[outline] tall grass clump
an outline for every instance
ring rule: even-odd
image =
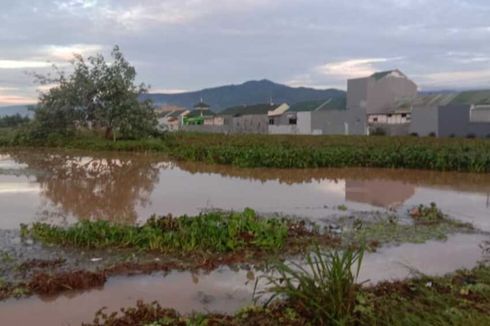
[[[277,298],[286,300],[294,309],[311,321],[315,325],[350,325],[355,322],[354,313],[357,292],[360,287],[356,283],[360,270],[364,253],[364,249],[337,251],[324,253],[317,247],[314,251],[306,256],[306,264],[278,262],[271,268],[273,272],[262,277],[266,279],[265,289],[257,292],[256,300],[269,296],[266,306]]]

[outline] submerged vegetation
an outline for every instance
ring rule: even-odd
[[[68,228],[64,228],[41,223],[34,223],[31,227],[23,226],[22,231],[24,237],[29,236],[44,243],[92,249],[112,248],[127,249],[135,249],[180,255],[193,254],[216,254],[250,250],[255,251],[275,252],[299,246],[308,246],[307,242],[335,243],[334,239],[328,234],[322,235],[317,228],[307,226],[305,222],[286,219],[273,218],[267,219],[259,217],[252,209],[246,209],[240,213],[220,211],[205,213],[195,217],[184,216],[176,218],[170,216],[158,218],[154,216],[141,226],[116,224],[105,221],[82,221]]]

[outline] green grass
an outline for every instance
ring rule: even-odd
[[[279,298],[287,298],[287,302],[315,325],[349,325],[354,323],[355,319],[354,312],[358,288],[356,282],[363,259],[364,249],[355,250],[336,251],[324,253],[319,248],[306,256],[306,266],[302,264],[278,262],[274,265],[271,272],[264,277],[266,281],[265,289],[259,293],[258,300],[264,295],[270,296],[269,301]]]
[[[177,133],[167,135],[159,139],[151,139],[113,142],[98,138],[86,136],[71,139],[35,140],[26,140],[20,135],[0,136],[0,146],[50,146],[91,150],[138,151],[151,151],[162,152],[177,160],[186,160],[220,164],[229,164],[241,167],[305,168],[328,167],[368,167],[421,169],[451,171],[490,172],[490,141],[483,139],[448,139],[408,137],[325,136],[267,135],[234,135]]]
[[[25,236],[30,236],[44,243],[92,249],[111,248],[130,248],[168,253],[188,254],[203,253],[225,253],[250,249],[271,252],[277,251],[292,243],[296,243],[303,238],[294,236],[298,227],[303,228],[302,224],[290,220],[273,218],[269,219],[258,217],[254,211],[249,208],[239,213],[229,212],[212,212],[193,217],[184,216],[176,218],[171,217],[151,218],[145,224],[140,226],[116,224],[105,221],[82,221],[66,228],[40,223],[34,223],[31,227],[23,226],[21,233]],[[319,233],[307,232],[311,240]]]

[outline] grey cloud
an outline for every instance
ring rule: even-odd
[[[251,79],[266,78],[298,85],[325,87],[330,86],[345,87],[347,78],[357,71],[364,73],[372,69],[400,68],[425,88],[462,87],[490,87],[485,71],[490,69],[489,55],[490,51],[490,3],[486,0],[362,0],[350,1],[318,0],[169,0],[162,1],[96,0],[44,1],[32,0],[2,0],[0,16],[0,60],[60,60],[49,49],[79,49],[85,45],[88,49],[99,49],[106,53],[115,44],[119,44],[127,56],[136,65],[140,80],[150,84],[156,89],[195,89],[228,83],[236,83]],[[22,70],[0,69],[0,103],[2,94],[18,95],[35,97],[34,87]],[[343,67],[351,67],[345,73],[341,73]],[[352,61],[362,63],[352,68]],[[323,66],[337,69],[320,69]]]

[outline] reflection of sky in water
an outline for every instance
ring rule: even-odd
[[[268,180],[268,169],[257,171],[262,178],[257,178],[254,170],[242,170],[246,175],[226,176],[219,171],[210,173],[209,167],[202,166],[205,172],[200,172],[200,166],[179,168],[168,162],[157,162],[153,157],[135,156],[129,162],[127,158],[109,157],[91,158],[78,156],[74,161],[61,161],[53,167],[45,168],[24,164],[16,164],[10,157],[0,156],[0,163],[12,170],[23,168],[40,169],[48,173],[28,177],[0,174],[0,228],[16,228],[21,223],[29,223],[40,219],[55,222],[59,219],[72,221],[74,217],[88,217],[92,214],[115,220],[124,220],[126,214],[135,214],[143,219],[153,214],[197,214],[203,209],[217,208],[241,210],[249,206],[260,212],[273,212],[324,219],[333,213],[342,214],[335,207],[345,204],[350,210],[378,210],[390,207],[405,210],[412,206],[433,201],[453,217],[474,223],[478,227],[490,231],[490,210],[487,196],[490,186],[463,182],[460,175],[457,182],[451,183],[451,174],[441,174],[444,186],[425,185],[419,179],[412,184],[405,174],[402,182],[397,175],[385,179],[378,177],[383,170],[377,170],[375,176],[370,177],[369,173],[375,170],[365,170],[367,175],[333,178],[318,177],[318,170],[312,172],[315,177],[313,181],[305,182],[300,178],[288,184],[276,177],[282,175],[286,180],[295,180],[293,175],[299,171],[269,170],[275,175],[272,180]],[[86,201],[90,194],[97,194],[93,199],[99,202]],[[226,174],[235,175],[236,170],[229,171],[222,167]],[[37,154],[35,163],[44,158],[41,154]],[[302,175],[307,175],[309,170],[301,170]]]

